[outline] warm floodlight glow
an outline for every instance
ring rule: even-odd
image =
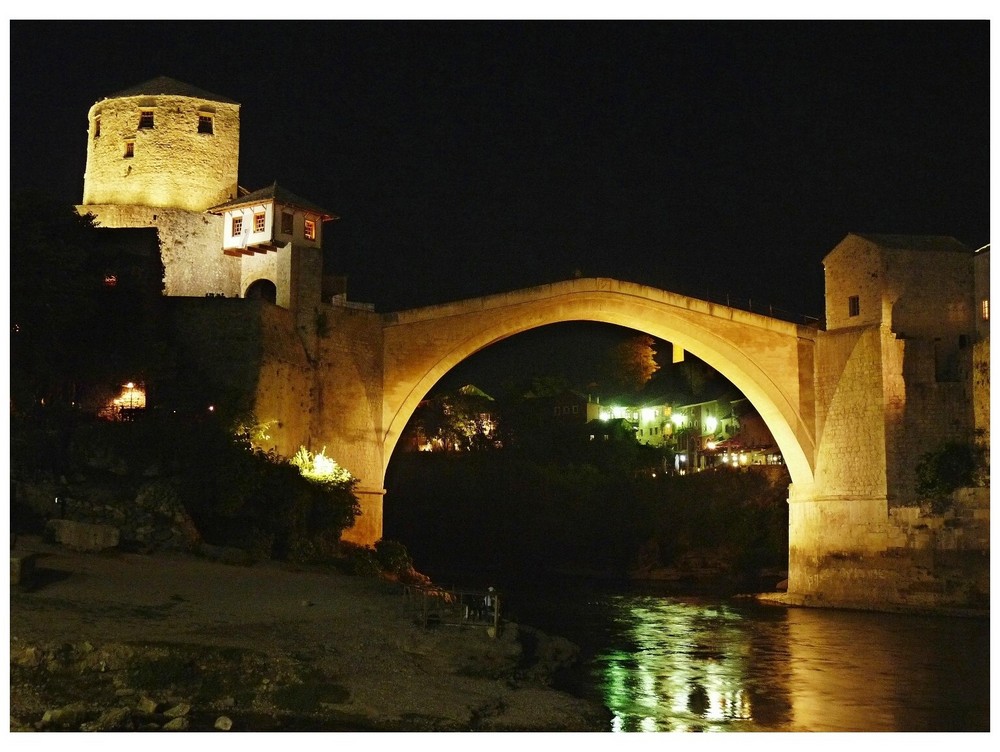
[[[681,413],[675,413],[670,417],[673,424],[679,428],[683,426],[686,421],[685,415]]]
[[[146,404],[146,397],[144,389],[136,387],[135,382],[129,382],[123,386],[121,394],[113,400],[113,404],[118,408],[131,409],[138,409],[145,408]]]
[[[600,421],[607,421],[611,419],[612,415],[610,411],[606,410],[602,410],[599,415]]]
[[[611,409],[612,416],[616,419],[622,419],[626,417],[627,412],[625,408],[620,406],[612,406]]]
[[[100,417],[111,420],[129,420],[132,413],[136,410],[146,409],[146,395],[144,387],[133,382],[128,382],[122,386],[121,392],[107,403],[98,413]]]
[[[708,433],[714,433],[718,427],[718,420],[713,416],[708,416],[705,420],[705,428]]]
[[[656,414],[655,409],[646,407],[641,409],[641,417],[643,421],[649,421],[653,420]]]

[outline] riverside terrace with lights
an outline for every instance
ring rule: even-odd
[[[78,211],[95,214],[103,227],[156,227],[165,271],[165,294],[173,298],[174,324],[202,370],[252,404],[257,419],[271,428],[267,448],[285,456],[321,447],[355,477],[362,514],[344,537],[368,545],[381,538],[385,470],[404,428],[420,401],[449,370],[480,349],[533,328],[566,321],[595,321],[626,327],[672,343],[680,357],[687,351],[718,371],[750,400],[777,443],[789,473],[789,600],[805,603],[868,607],[982,606],[989,598],[989,488],[956,490],[950,511],[932,515],[917,494],[914,469],[921,455],[949,441],[989,443],[989,247],[973,252],[953,238],[850,233],[825,256],[825,328],[803,326],[620,280],[580,279],[406,311],[379,313],[326,292],[321,267],[322,224],[334,216],[275,188],[256,195],[238,189],[239,104],[163,77],[99,100],[90,110],[84,197]],[[274,298],[252,299],[264,282],[274,286]]]

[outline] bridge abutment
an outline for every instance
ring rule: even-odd
[[[890,607],[902,609],[989,609],[989,492],[987,488],[968,488],[954,492],[950,508],[938,514],[923,506],[890,507],[886,498],[790,498],[788,602],[805,605],[868,609]]]
[[[355,520],[354,525],[343,532],[341,538],[345,541],[364,546],[372,546],[382,537],[383,525],[383,508],[385,489],[361,488],[356,488],[355,493],[361,512]]]

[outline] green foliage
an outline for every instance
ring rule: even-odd
[[[13,411],[25,413],[42,402],[49,406],[77,402],[91,389],[102,390],[129,381],[141,380],[161,366],[166,356],[157,331],[163,281],[163,268],[154,234],[114,234],[97,228],[91,216],[80,217],[72,206],[37,196],[15,195],[11,198],[10,295],[11,317],[11,394]]]
[[[243,437],[234,437],[220,420],[193,421],[151,415],[131,423],[87,422],[41,433],[22,421],[16,422],[12,443],[26,450],[18,452],[11,473],[22,478],[38,467],[39,458],[30,457],[27,449],[46,445],[56,450],[44,458],[51,473],[66,475],[113,473],[124,484],[131,482],[136,489],[153,474],[175,480],[178,494],[204,540],[211,544],[241,547],[256,556],[309,561],[328,560],[339,556],[338,542],[341,532],[352,524],[360,512],[353,481],[342,483],[318,482],[302,477],[298,468],[280,458],[253,449]]]
[[[774,482],[759,473],[734,470],[677,477],[652,477],[650,473],[629,473],[611,463],[605,468],[589,462],[542,461],[524,453],[507,452],[455,455],[412,453],[394,457],[387,479],[386,536],[406,536],[407,545],[424,567],[433,568],[531,573],[557,566],[621,574],[631,568],[641,547],[653,539],[659,550],[660,565],[668,566],[684,554],[700,550],[726,550],[731,572],[752,575],[761,567],[785,567],[788,555],[787,476]]]
[[[342,548],[344,555],[344,562],[349,573],[357,576],[376,577],[383,573],[376,551],[370,547],[345,544]]]
[[[924,498],[929,499],[935,512],[942,512],[949,506],[951,494],[958,488],[976,486],[976,476],[985,466],[987,460],[984,448],[974,444],[958,442],[947,442],[934,451],[923,454],[918,461],[916,468],[917,492]]]
[[[320,485],[332,488],[351,487],[358,481],[345,469],[325,454],[325,447],[317,453],[312,452],[304,447],[300,447],[289,462],[297,468],[302,476]]]
[[[378,563],[383,571],[398,575],[410,571],[413,567],[413,561],[405,546],[399,542],[380,538],[376,543],[374,548]]]
[[[636,393],[642,390],[659,368],[655,359],[656,353],[654,347],[655,341],[650,335],[638,334],[612,347],[608,354],[607,365],[609,382],[616,388],[626,392]]]
[[[496,427],[494,421],[496,406],[492,398],[471,386],[465,386],[454,393],[440,394],[422,404],[411,418],[409,430],[422,440],[430,441],[442,451],[481,451],[495,448]]]

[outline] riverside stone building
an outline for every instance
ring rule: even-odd
[[[77,211],[93,214],[101,227],[154,227],[158,230],[165,272],[164,291],[167,296],[261,297],[277,305],[302,312],[316,308],[322,287],[322,223],[336,218],[333,214],[275,184],[253,192],[239,187],[240,105],[229,99],[164,76],[102,98],[90,110],[83,202]],[[300,323],[307,324],[311,318],[304,315]]]

